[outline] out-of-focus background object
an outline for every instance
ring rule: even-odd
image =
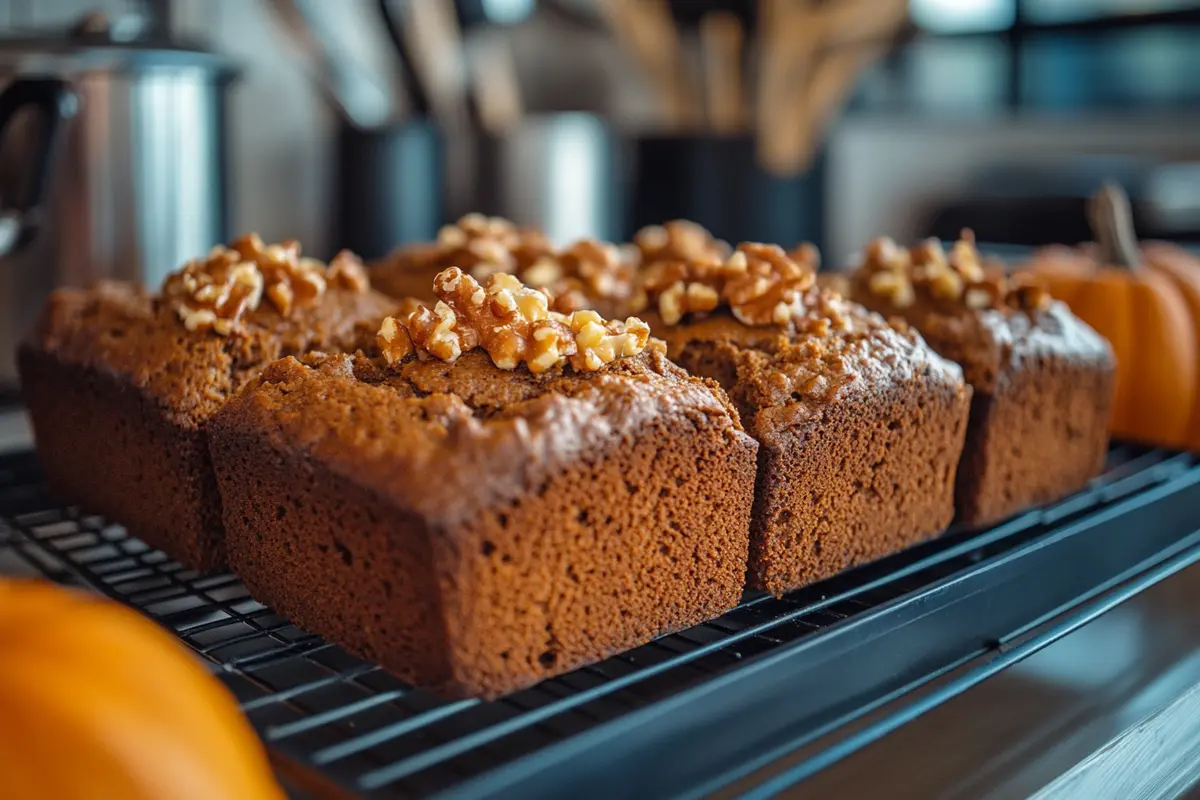
[[[347,245],[374,259],[402,242],[432,238],[439,225],[473,209],[543,226],[555,240],[628,237],[642,224],[679,216],[694,218],[726,239],[812,240],[830,265],[842,263],[867,239],[884,232],[904,241],[974,227],[979,241],[1025,247],[1087,239],[1086,199],[1107,179],[1126,187],[1138,236],[1200,244],[1200,137],[1200,3],[1177,0],[526,0],[35,0],[0,0],[0,29],[45,51],[31,60],[29,46],[0,42],[0,65],[27,74],[68,80],[79,109],[64,125],[36,239],[0,262],[0,302],[21,298],[13,330],[22,329],[50,286],[102,274],[157,276],[227,232],[256,229],[272,240],[300,236],[324,257]],[[4,137],[0,187],[12,210],[21,210],[27,120]],[[70,203],[93,210],[71,238],[49,236]],[[83,43],[70,33],[88,13],[92,31]],[[97,11],[106,15],[113,31],[99,34]],[[236,65],[241,77],[226,88],[227,65]],[[108,52],[108,72],[91,52]]]
[[[226,237],[225,90],[234,74],[222,57],[171,37],[166,3],[144,3],[107,13],[90,11],[38,31],[0,40],[0,176],[0,382],[15,379],[13,355],[18,337],[29,328],[46,295],[56,285],[85,283],[105,277],[159,282],[168,270]]]
[[[1111,342],[1119,365],[1110,429],[1114,438],[1182,449],[1200,449],[1200,257],[1180,247],[1161,242],[1138,245],[1127,198],[1117,184],[1107,183],[1089,202],[1089,218],[1096,244],[1082,248],[1051,247],[1038,252],[1030,262],[1056,298],[1067,303],[1073,311]]]

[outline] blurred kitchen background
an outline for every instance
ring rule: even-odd
[[[401,242],[430,238],[440,224],[474,209],[544,226],[553,239],[626,238],[641,224],[688,215],[729,239],[812,240],[835,265],[873,235],[950,237],[970,225],[982,241],[1022,246],[1088,238],[1083,201],[1105,178],[1116,178],[1130,191],[1139,234],[1200,242],[1200,2],[1166,0],[494,0],[0,0],[0,81],[10,87],[0,101],[0,167],[0,313],[0,379],[13,343],[52,286],[110,275],[158,282],[165,272],[229,234],[257,229],[268,241],[296,237],[320,257],[347,245],[374,259]]]

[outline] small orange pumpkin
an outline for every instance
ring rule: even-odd
[[[1050,294],[1068,304],[1074,313],[1111,341],[1118,365],[1115,397],[1110,428],[1113,437],[1163,446],[1200,449],[1200,259],[1171,244],[1150,242],[1140,248],[1134,237],[1128,200],[1120,188],[1109,183],[1092,200],[1089,211],[1098,245],[1077,248],[1053,247],[1037,252],[1028,266],[1045,279]]]
[[[42,581],[0,580],[0,798],[98,798],[198,800],[283,798],[261,745],[230,694],[169,634],[124,606]]]

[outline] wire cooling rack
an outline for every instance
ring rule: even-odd
[[[1121,446],[1111,451],[1107,469],[1086,491],[983,532],[956,532],[779,599],[749,594],[738,608],[717,619],[496,701],[442,700],[297,628],[254,600],[233,575],[199,576],[100,518],[54,501],[47,493],[32,453],[0,457],[0,573],[26,572],[89,586],[154,618],[197,652],[231,691],[279,761],[316,789],[370,797],[457,796],[619,795],[631,787],[679,795],[733,781],[768,745],[803,744],[901,691],[943,674],[1144,566],[1200,542],[1200,467],[1191,455]],[[688,752],[691,758],[661,758],[671,753]]]

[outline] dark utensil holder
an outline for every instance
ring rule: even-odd
[[[810,170],[791,177],[778,177],[767,172],[757,163],[753,136],[711,137],[650,136],[634,141],[627,237],[643,226],[681,218],[699,222],[719,237],[731,242],[762,241],[790,247],[805,240],[822,247],[824,238],[824,155],[819,153]]]
[[[351,249],[368,260],[384,256],[400,243],[434,240],[443,221],[444,151],[441,134],[434,125],[421,121],[375,130],[361,130],[343,123],[338,136],[338,170],[336,196],[336,246]]]

